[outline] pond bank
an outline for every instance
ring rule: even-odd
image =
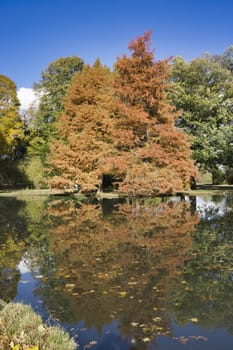
[[[52,349],[61,350],[73,350],[77,349],[78,345],[74,340],[70,338],[68,333],[67,333],[61,328],[57,326],[49,326],[43,323],[41,316],[39,315],[28,305],[20,303],[6,303],[2,300],[0,300],[0,317],[1,321],[0,326],[0,348],[8,350],[12,349],[19,350],[30,349],[37,350],[41,349],[54,350]]]
[[[10,190],[6,191],[4,190],[0,190],[0,197],[16,197],[21,198],[31,196],[68,196],[73,195],[81,198],[85,198],[85,195],[76,191],[68,190],[62,191],[64,190],[48,189],[23,189],[21,190]],[[193,196],[206,193],[213,193],[217,194],[217,193],[221,194],[233,191],[233,185],[218,185],[206,184],[197,185],[197,188],[194,190],[180,191],[176,193],[170,194],[163,194],[152,197],[181,196],[179,197],[187,196]],[[105,199],[103,198],[109,199],[125,197],[135,197],[117,191],[109,192],[102,192],[98,191],[94,196],[98,197],[96,198]],[[137,196],[140,197],[142,196]]]

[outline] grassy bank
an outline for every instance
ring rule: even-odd
[[[22,190],[10,190],[6,191],[0,190],[0,197],[9,197],[26,198],[30,196],[32,197],[41,196],[66,196],[73,195],[77,196],[81,198],[85,198],[85,195],[80,193],[74,193],[71,191],[67,191],[52,189],[24,189]],[[221,194],[225,192],[229,192],[233,191],[233,185],[222,185],[202,184],[198,184],[197,189],[193,190],[188,190],[183,192],[175,193],[172,195],[189,195],[193,196],[202,194],[203,193],[219,193]],[[110,198],[108,199],[123,197],[129,197],[128,195],[117,191],[111,192],[102,192],[98,191],[96,194],[96,198]],[[159,198],[164,195],[158,195]],[[95,196],[95,194],[92,195]]]
[[[6,304],[1,301],[0,322],[0,349],[3,350],[66,350],[73,350],[77,349],[77,345],[73,339],[71,339],[67,333],[59,327],[55,326],[51,327],[43,324],[41,317],[34,312],[30,306],[19,303],[12,303]]]

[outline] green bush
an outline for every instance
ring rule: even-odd
[[[218,168],[217,168],[212,171],[212,183],[215,185],[219,185],[223,183],[224,183],[225,179],[225,175],[224,171]]]
[[[16,189],[29,187],[33,187],[32,183],[25,172],[23,168],[23,162],[14,160],[5,160],[1,159],[0,162],[0,189]]]
[[[33,157],[35,158],[31,158],[25,163],[24,168],[25,173],[27,176],[29,180],[33,185],[34,188],[39,189],[43,188],[42,189],[47,187],[45,183],[44,171],[44,167],[39,157]]]
[[[226,171],[226,180],[228,184],[232,185],[233,183],[233,168],[227,168]]]
[[[0,349],[3,350],[13,349],[22,350],[27,350],[31,349],[36,350],[73,350],[77,349],[77,345],[73,339],[71,339],[67,333],[59,327],[55,326],[48,326],[43,324],[41,317],[34,312],[30,306],[19,303],[9,303],[4,306],[0,313]]]

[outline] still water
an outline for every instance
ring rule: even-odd
[[[196,350],[233,350],[233,195],[224,196],[203,196],[187,198],[183,201],[178,198],[127,200],[80,201],[70,198],[31,198],[24,200],[0,197],[0,297],[6,301],[20,301],[31,305],[50,324],[60,324],[75,338],[80,350],[145,350]]]

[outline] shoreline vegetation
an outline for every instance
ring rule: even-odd
[[[15,197],[20,198],[32,196],[34,197],[39,196],[76,196],[80,198],[86,198],[87,196],[91,196],[96,197],[102,199],[106,198],[107,199],[127,197],[139,198],[142,196],[135,195],[131,195],[118,191],[106,192],[102,191],[98,191],[90,195],[86,195],[75,190],[46,189],[17,189],[13,190],[0,190],[0,197]],[[220,193],[229,192],[233,191],[233,185],[228,185],[224,184],[222,185],[204,184],[198,185],[197,183],[197,187],[193,190],[181,191],[175,193],[165,194],[159,194],[152,196],[152,198],[161,197],[181,196],[179,197],[188,196],[194,196],[200,194],[204,194],[208,192],[215,193]]]
[[[22,303],[6,303],[2,300],[0,300],[0,349],[3,350],[44,350],[73,350],[77,349],[78,345],[72,338],[70,338],[68,333],[58,326],[51,326],[43,323],[41,316],[36,313],[30,306]]]

